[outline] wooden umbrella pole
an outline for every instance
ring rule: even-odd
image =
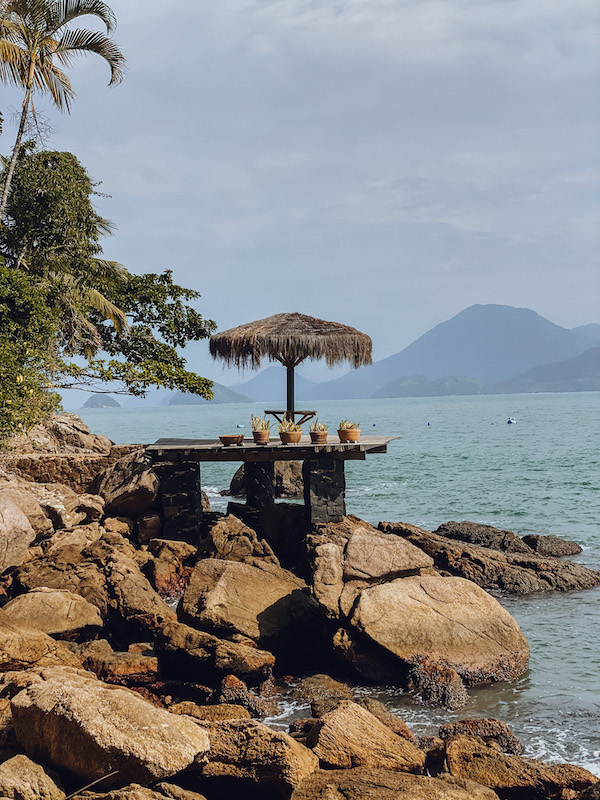
[[[286,418],[294,422],[294,413],[295,409],[294,400],[294,365],[288,364],[286,365],[287,377],[287,401]]]

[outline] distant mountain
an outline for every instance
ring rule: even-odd
[[[600,345],[600,324],[596,323],[590,323],[590,324],[579,326],[571,329],[571,331],[587,337],[595,345]]]
[[[198,395],[180,392],[176,392],[169,398],[168,405],[172,406],[177,405],[218,404],[231,403],[242,403],[251,402],[250,398],[244,395],[238,393],[227,387],[217,383],[213,383],[213,399],[209,401]]]
[[[241,391],[253,401],[266,401],[278,403],[285,403],[287,389],[285,368],[276,366],[270,366],[251,379],[242,383],[234,384],[231,388],[237,391]],[[315,398],[317,387],[322,385],[310,381],[296,373],[295,378],[295,399],[299,400]]]
[[[82,408],[120,408],[121,404],[116,399],[104,394],[92,394],[83,405]]]
[[[385,386],[403,377],[420,376],[432,382],[450,376],[466,376],[482,383],[496,383],[508,380],[536,366],[571,359],[589,349],[590,341],[588,336],[558,326],[529,309],[500,305],[472,305],[449,320],[435,327],[400,352],[366,367],[352,371],[338,379],[317,385],[313,397],[317,399],[334,398],[367,398],[377,393]]]
[[[520,375],[513,379],[491,387],[494,393],[553,392],[596,391],[600,391],[600,347],[595,347],[584,352],[574,359],[538,366]]]
[[[423,376],[403,376],[392,381],[382,387],[372,395],[377,398],[404,397],[430,397],[452,395],[460,396],[488,394],[490,390],[488,385],[474,379],[452,376],[434,380],[429,380]]]

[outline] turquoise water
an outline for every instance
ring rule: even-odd
[[[389,445],[387,454],[371,455],[363,462],[346,462],[347,510],[373,523],[402,520],[432,530],[444,521],[468,519],[523,533],[553,534],[577,540],[585,549],[576,560],[600,570],[600,393],[552,394],[337,401],[302,404],[319,410],[319,416],[334,432],[341,417],[360,421],[362,432],[403,437]],[[544,760],[577,762],[600,776],[600,588],[582,592],[501,598],[503,604],[518,621],[532,646],[530,672],[516,683],[471,691],[469,704],[458,716],[487,715],[508,721],[526,746],[527,754]],[[139,409],[82,409],[77,411],[94,432],[106,434],[116,442],[151,442],[162,436],[193,438],[214,437],[220,433],[249,432],[250,415],[270,406],[269,402],[237,405],[174,407]],[[389,689],[381,689],[382,698],[400,713],[417,733],[435,732],[436,726],[457,716],[450,713],[433,711]],[[217,493],[227,487],[236,465],[203,465],[202,477],[214,508],[224,508],[227,500]],[[518,424],[508,425],[507,418],[514,417]]]

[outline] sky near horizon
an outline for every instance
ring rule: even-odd
[[[73,152],[109,197],[98,198],[97,208],[118,226],[115,235],[105,242],[104,253],[138,273],[172,268],[176,282],[202,292],[197,308],[224,329],[283,311],[296,311],[349,324],[372,336],[376,360],[398,352],[421,335],[473,303],[497,303],[530,308],[564,328],[600,321],[599,146],[600,8],[596,0],[194,0],[180,0],[175,6],[136,0],[108,0],[119,21],[114,37],[126,55],[128,66],[123,84],[107,89],[108,67],[93,55],[77,61],[68,74],[78,95],[70,117],[57,113],[44,96],[34,102],[53,128],[44,146]],[[222,383],[236,383],[237,373],[226,373],[210,359],[206,341],[189,348],[189,367]],[[0,152],[11,152],[21,93],[3,86],[0,107],[5,119]],[[329,375],[323,366],[310,375],[323,380]]]

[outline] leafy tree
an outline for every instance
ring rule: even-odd
[[[108,35],[114,30],[116,19],[111,9],[102,0],[5,0],[0,6],[0,81],[14,85],[25,90],[16,140],[5,177],[0,207],[0,219],[5,210],[11,183],[21,145],[26,121],[34,92],[50,94],[53,102],[60,110],[69,111],[74,92],[68,77],[61,68],[71,66],[76,56],[88,53],[96,53],[108,63],[112,74],[109,85],[118,83],[122,79],[124,58],[119,48],[107,34],[68,26],[80,17],[91,15],[98,17],[105,25]]]
[[[14,432],[28,428],[45,415],[56,410],[60,401],[58,394],[48,391],[48,382],[57,365],[52,347],[52,343],[57,324],[56,318],[49,310],[44,291],[34,285],[30,278],[19,270],[11,269],[0,263],[0,373],[0,442]]]
[[[91,201],[95,188],[86,171],[72,154],[49,151],[36,152],[28,145],[23,148],[15,169],[4,225],[0,225],[0,251],[9,267],[24,273],[44,293],[45,301],[57,321],[53,335],[55,384],[59,388],[87,388],[91,390],[141,394],[154,384],[195,393],[211,399],[211,382],[187,370],[180,351],[187,343],[208,337],[215,328],[215,323],[204,319],[189,303],[199,297],[199,293],[173,283],[172,273],[133,275],[120,264],[102,258],[100,238],[111,231],[111,225],[96,212]],[[106,382],[118,382],[118,387],[106,388]]]

